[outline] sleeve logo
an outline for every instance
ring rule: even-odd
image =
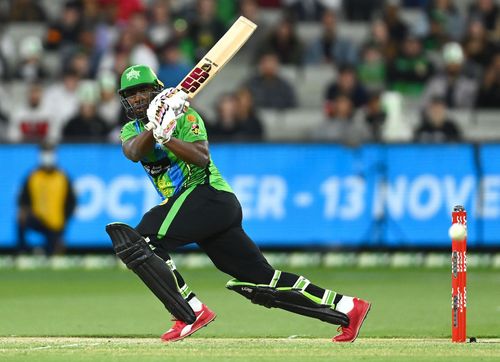
[[[193,124],[191,128],[191,131],[196,135],[198,135],[200,133],[200,129],[198,124]]]

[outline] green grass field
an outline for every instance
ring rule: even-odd
[[[223,288],[229,278],[213,268],[181,270],[185,278],[201,299],[218,312],[218,318],[211,324],[186,340],[171,344],[160,343],[158,336],[171,325],[170,317],[163,307],[130,271],[116,269],[96,270],[36,270],[28,271],[0,270],[0,361],[85,361],[152,361],[156,360],[203,361],[237,360],[242,361],[311,361],[332,359],[358,361],[455,361],[477,359],[484,361],[500,360],[500,278],[498,270],[484,269],[470,271],[468,277],[468,335],[478,337],[478,343],[460,345],[450,344],[450,274],[448,269],[334,268],[292,269],[296,273],[304,275],[318,284],[372,301],[373,306],[357,341],[349,345],[332,344],[329,339],[336,334],[335,326],[282,311],[253,305],[240,296]]]

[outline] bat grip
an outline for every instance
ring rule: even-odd
[[[148,131],[152,130],[154,127],[154,123],[150,122],[149,122],[145,125],[145,129]]]

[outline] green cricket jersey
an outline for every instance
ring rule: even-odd
[[[204,168],[199,167],[185,162],[180,159],[172,152],[165,147],[157,143],[154,149],[145,157],[140,161],[160,195],[165,199],[173,196],[177,194],[182,190],[195,185],[208,183],[218,190],[232,192],[231,188],[221,175],[211,159],[208,166]],[[177,120],[177,125],[172,137],[188,142],[203,141],[207,141],[207,134],[203,120],[195,110],[190,107],[186,113]],[[145,130],[144,125],[138,120],[129,122],[123,126],[120,136],[122,143],[136,136]]]

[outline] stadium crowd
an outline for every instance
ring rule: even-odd
[[[265,116],[267,109],[280,113],[300,108],[312,109],[316,106],[299,97],[300,88],[306,86],[304,81],[294,81],[285,73],[299,74],[310,69],[327,69],[328,73],[321,76],[321,122],[298,136],[296,140],[313,140],[353,144],[385,141],[384,132],[397,99],[410,100],[419,119],[408,139],[418,142],[454,142],[464,140],[464,135],[448,110],[500,109],[500,5],[493,0],[301,0],[76,0],[62,1],[9,0],[0,3],[0,123],[3,130],[0,134],[3,142],[80,141],[117,142],[119,129],[127,121],[116,93],[119,75],[130,64],[146,64],[151,66],[166,85],[175,86],[199,59],[211,48],[240,14],[260,25],[255,34],[231,63],[252,72],[217,87],[225,89],[205,119],[211,139],[229,141],[267,139]],[[367,31],[362,39],[351,39],[341,28],[346,24],[356,24]],[[10,91],[17,84],[23,85],[20,99],[14,99]],[[27,36],[20,36],[10,29],[27,29]],[[404,17],[405,12],[417,16]],[[404,109],[399,116],[407,116]],[[316,31],[306,34],[308,28]]]

